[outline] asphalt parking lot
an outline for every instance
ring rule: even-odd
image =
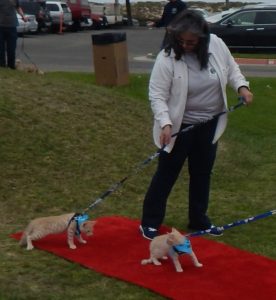
[[[140,27],[129,28],[127,27],[108,30],[86,30],[78,32],[66,32],[62,34],[48,34],[28,35],[18,39],[17,50],[17,57],[23,62],[28,64],[33,63],[37,65],[39,69],[45,72],[50,71],[94,72],[92,36],[96,34],[126,32],[127,52],[130,72],[135,73],[147,73],[151,71],[154,61],[149,54],[156,54],[159,50],[160,45],[163,37],[164,32],[164,28],[157,28],[151,29]],[[264,64],[244,63],[240,62],[241,68],[246,76],[276,77],[276,64]]]
[[[158,29],[152,30],[146,29],[130,29],[120,28],[122,29],[97,31],[93,30],[88,30],[77,32],[66,32],[62,34],[50,34],[28,35],[18,39],[17,52],[17,57],[25,63],[30,63],[28,56],[42,71],[76,71],[89,72],[94,71],[93,54],[92,35],[101,34],[109,32],[113,33],[126,32],[126,38],[129,67],[131,72],[147,72],[151,70],[153,65],[153,59],[147,58],[147,54],[152,53],[157,53],[163,37],[164,29]]]

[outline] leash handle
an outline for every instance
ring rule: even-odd
[[[231,112],[240,107],[247,104],[246,103],[246,102],[244,97],[240,96],[239,95],[238,100],[239,100],[237,104],[233,106],[230,107],[228,111]]]

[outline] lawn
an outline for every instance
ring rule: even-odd
[[[152,116],[147,99],[148,75],[132,75],[130,86],[108,88],[94,85],[94,75],[77,73],[49,73],[42,76],[0,69],[0,185],[1,189],[0,200],[1,221],[0,228],[1,245],[0,250],[0,299],[164,299],[159,296],[139,287],[107,277],[39,250],[25,251],[8,235],[23,229],[30,219],[40,216],[54,215],[75,211],[82,211],[113,184],[131,172],[136,165],[155,152],[151,137]],[[255,102],[249,107],[243,107],[230,115],[228,127],[220,142],[217,161],[214,169],[209,213],[214,223],[221,225],[275,209],[276,150],[276,91],[276,78],[250,78],[251,88],[255,95]],[[121,188],[90,212],[90,218],[111,215],[124,215],[135,219],[140,218],[143,197],[156,166],[155,160],[138,175],[130,177]],[[223,243],[276,259],[275,237],[276,233],[276,220],[274,216],[253,223],[228,230],[220,239]],[[187,171],[186,166],[170,196],[165,224],[185,230],[187,222]],[[229,99],[232,105],[236,102],[236,95],[229,90]]]
[[[246,58],[263,59],[274,59],[276,58],[276,54],[274,53],[246,53],[232,52],[232,55],[236,58]]]

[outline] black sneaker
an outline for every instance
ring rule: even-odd
[[[212,225],[208,228],[205,227],[204,229],[201,227],[195,226],[191,226],[189,223],[188,228],[189,230],[197,232],[198,231],[203,231],[209,234],[210,235],[215,236],[219,237],[217,236],[222,236],[223,234],[223,230],[218,227],[214,225]]]
[[[150,227],[148,227],[140,225],[139,227],[140,231],[142,234],[144,238],[151,240],[155,237],[156,237],[158,233],[157,229]]]
[[[207,234],[214,236],[222,236],[223,234],[223,230],[219,227],[214,226],[216,225],[211,225],[210,230],[211,231]]]

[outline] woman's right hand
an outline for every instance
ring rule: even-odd
[[[161,146],[164,146],[169,144],[171,140],[171,134],[172,136],[171,130],[172,132],[171,127],[171,125],[165,125],[162,129],[160,136],[160,142]]]

